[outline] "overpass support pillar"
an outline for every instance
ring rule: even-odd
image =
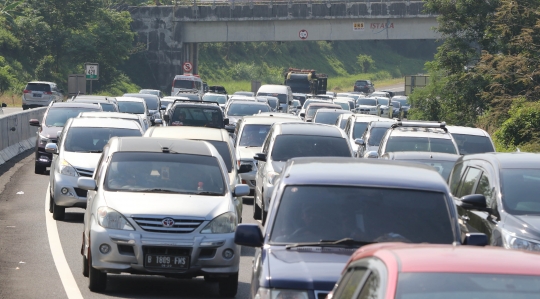
[[[193,69],[191,72],[194,74],[198,74],[199,73],[198,62],[198,43],[184,43],[183,46],[183,50],[184,56],[183,58],[184,62],[189,62],[193,65]]]

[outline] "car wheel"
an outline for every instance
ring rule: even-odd
[[[257,198],[255,198],[253,204],[253,219],[256,220],[260,220],[261,218],[261,209],[257,203]],[[255,196],[257,196],[256,193]]]
[[[56,220],[63,220],[65,216],[65,207],[60,206],[56,205],[56,204],[53,199],[53,219]]]
[[[102,292],[106,290],[107,284],[107,273],[101,272],[100,270],[96,269],[92,266],[92,255],[90,250],[89,248],[88,255],[89,264],[88,262],[89,274],[89,287],[90,291],[95,292]]]
[[[84,277],[89,277],[89,260],[83,255],[82,254],[83,264],[83,269],[82,273]]]
[[[36,162],[35,167],[35,174],[44,174],[46,170],[46,167],[41,165],[38,165]]]
[[[233,297],[237,294],[238,284],[238,273],[223,278],[219,278],[219,292],[220,296],[225,297]]]

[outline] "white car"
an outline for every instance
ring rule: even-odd
[[[82,112],[76,117],[81,118],[95,118],[116,119],[120,119],[131,120],[137,123],[141,128],[143,132],[147,130],[149,128],[144,120],[141,116],[134,114],[125,113],[117,112]]]
[[[489,134],[485,130],[478,128],[467,127],[457,126],[445,126],[451,134],[455,141],[458,147],[460,155],[471,154],[491,152],[496,152],[495,147],[493,142]]]
[[[344,129],[345,133],[347,136],[353,150],[353,151],[355,157],[359,146],[355,142],[356,139],[362,138],[365,131],[371,121],[381,121],[384,119],[377,116],[372,115],[358,114],[354,114],[349,117]],[[385,120],[390,120],[386,118]]]
[[[78,180],[79,188],[88,190],[88,203],[84,218],[84,231],[81,252],[83,256],[83,275],[89,277],[89,289],[94,292],[104,292],[107,287],[107,275],[123,273],[169,276],[184,278],[204,276],[206,280],[218,280],[220,295],[230,297],[237,294],[240,256],[240,247],[234,243],[234,235],[239,217],[233,203],[235,197],[249,194],[249,188],[246,184],[230,188],[225,164],[217,150],[208,142],[164,138],[114,137],[107,144],[93,177],[83,177]]]
[[[149,117],[150,113],[147,107],[145,100],[141,98],[131,97],[117,97],[117,103],[119,112],[139,115],[143,120],[147,128],[151,126],[151,122]]]

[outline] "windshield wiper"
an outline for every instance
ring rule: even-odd
[[[146,189],[132,189],[133,191],[142,192],[173,192],[177,193],[180,191],[172,189],[153,188],[148,188]]]
[[[322,240],[319,242],[301,243],[297,243],[286,245],[285,249],[289,249],[298,247],[319,246],[323,247],[326,246],[344,245],[351,246],[362,246],[372,244],[375,242],[358,241],[351,238],[342,238],[344,239],[336,240]]]
[[[104,151],[100,150],[92,150],[87,152],[91,153],[101,153]]]
[[[194,192],[191,194],[202,195],[218,195],[220,196],[224,194],[216,192],[208,191],[200,191],[198,192]]]

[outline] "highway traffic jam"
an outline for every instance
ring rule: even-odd
[[[57,222],[66,219],[66,209],[77,207],[84,210],[84,229],[77,240],[83,272],[91,292],[108,293],[108,285],[118,274],[153,275],[184,279],[203,277],[206,283],[218,285],[219,297],[237,296],[242,247],[254,248],[249,298],[261,299],[442,298],[537,298],[540,294],[540,158],[534,153],[497,153],[489,134],[482,129],[452,126],[445,123],[405,120],[410,107],[406,97],[374,89],[370,80],[358,80],[351,93],[326,92],[326,79],[313,71],[289,69],[283,85],[262,85],[257,92],[237,92],[229,96],[222,86],[206,86],[197,75],[176,75],[170,97],[155,89],[119,96],[79,96],[49,103],[43,118],[29,121],[38,131],[35,154],[35,174],[49,174],[48,209]],[[246,216],[244,199],[253,198],[253,212]]]

